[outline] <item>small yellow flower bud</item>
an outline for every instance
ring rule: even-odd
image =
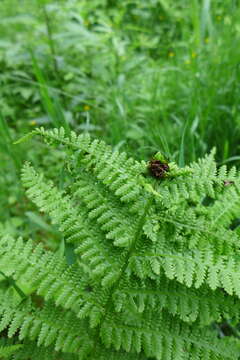
[[[90,110],[90,106],[88,105],[84,105],[83,109],[85,110],[83,111],[89,111]]]

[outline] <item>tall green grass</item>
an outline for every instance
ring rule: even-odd
[[[240,51],[238,46],[240,6],[237,1],[228,0],[224,2],[207,0],[177,3],[173,1],[125,1],[118,3],[97,0],[89,1],[70,0],[65,2],[53,1],[16,1],[14,11],[7,1],[3,0],[0,5],[2,20],[0,27],[5,43],[1,45],[6,55],[3,60],[6,71],[2,76],[4,85],[1,90],[4,107],[10,103],[14,116],[3,114],[9,126],[19,134],[34,125],[57,126],[63,125],[69,132],[70,126],[79,131],[90,131],[94,136],[103,137],[114,146],[123,148],[139,157],[147,158],[160,149],[168,156],[176,160],[184,158],[186,162],[194,160],[214,146],[218,149],[218,161],[238,161],[240,131],[238,110],[239,88],[238,84]],[[12,100],[9,86],[19,89],[20,98]],[[30,94],[28,100],[24,99],[28,90]],[[28,32],[30,20],[32,32]]]

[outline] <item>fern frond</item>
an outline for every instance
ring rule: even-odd
[[[9,236],[0,239],[0,266],[4,267],[8,266],[7,274],[13,277],[16,281],[20,280],[27,283],[32,290],[35,291],[47,301],[49,300],[54,301],[57,306],[61,305],[64,309],[70,309],[76,313],[78,317],[91,316],[92,312],[101,314],[102,310],[101,302],[103,301],[102,297],[95,298],[94,294],[90,293],[86,290],[89,283],[88,277],[77,267],[73,265],[71,267],[67,265],[65,261],[59,256],[50,252],[45,251],[41,245],[33,249],[32,242],[23,243],[22,239],[15,240]],[[17,327],[21,322],[22,317],[14,319]],[[29,255],[26,257],[26,252]],[[77,286],[78,291],[75,290]],[[86,306],[88,310],[86,313]]]
[[[211,247],[207,247],[206,249],[201,251],[197,250],[191,251],[185,251],[184,255],[180,253],[167,250],[164,252],[160,250],[153,253],[148,252],[136,255],[131,257],[129,268],[130,268],[132,272],[141,278],[151,277],[154,272],[158,276],[162,270],[167,278],[171,280],[175,279],[188,287],[193,286],[198,289],[201,285],[206,284],[213,290],[219,288],[223,288],[228,294],[240,296],[238,279],[240,275],[240,264],[238,256],[228,259],[224,256],[218,256],[212,251]]]
[[[15,344],[11,345],[0,345],[0,358],[4,359],[8,359],[9,358],[15,353],[19,351],[23,345],[21,344]]]
[[[89,349],[91,349],[92,345],[89,334],[86,333],[86,328],[84,322],[79,322],[73,313],[59,309],[58,309],[50,303],[46,303],[43,309],[35,308],[29,300],[20,304],[12,295],[10,291],[8,294],[0,291],[0,297],[1,301],[0,310],[1,317],[0,326],[1,331],[8,328],[8,336],[11,337],[18,329],[19,335],[19,339],[22,340],[26,338],[32,340],[36,341],[38,346],[44,346],[46,347],[54,343],[54,347],[55,351],[59,351],[73,353],[77,353],[83,344],[88,344]],[[7,294],[9,298],[5,298]]]
[[[95,140],[91,143],[89,135],[82,135],[76,136],[76,134],[72,132],[70,137],[65,137],[64,130],[63,128],[46,131],[42,128],[35,130],[35,133],[43,136],[47,141],[61,143],[74,150],[80,151],[80,154],[85,154],[84,158],[81,162],[86,165],[86,169],[93,169],[96,177],[109,188],[109,190],[113,191],[115,195],[119,197],[122,202],[136,202],[136,199],[139,197],[142,190],[141,179],[139,177],[145,169],[145,163],[142,164],[135,161],[132,158],[128,159],[125,153],[120,154],[116,151],[112,152],[111,148],[101,141]]]
[[[20,328],[20,338],[36,342],[39,346],[54,347],[55,351],[76,354],[81,359],[102,359],[108,352],[114,359],[125,358],[176,360],[238,359],[240,341],[233,339],[220,339],[211,326],[211,322],[219,322],[226,318],[239,319],[240,269],[239,230],[231,226],[239,213],[239,199],[240,179],[234,168],[228,172],[225,166],[217,169],[213,150],[208,156],[180,170],[176,164],[171,163],[166,177],[157,180],[149,174],[147,161],[138,162],[110,148],[103,141],[91,140],[87,134],[66,136],[63,129],[45,130],[41,128],[34,131],[49,144],[61,144],[69,170],[69,186],[63,192],[28,164],[23,167],[22,178],[28,196],[58,227],[66,242],[73,244],[77,262],[70,267],[57,255],[45,250],[40,246],[34,248],[31,243],[4,237],[0,242],[0,264],[16,282],[27,281],[33,292],[43,297],[44,305],[42,309],[29,310],[26,305],[19,308],[2,303],[2,329],[9,327],[9,336],[13,336]],[[57,319],[53,325],[53,316]]]
[[[226,297],[226,293],[222,290],[211,291],[206,285],[197,290],[193,288],[188,288],[176,282],[169,280],[162,274],[157,281],[150,280],[140,281],[137,279],[124,279],[121,283],[118,289],[114,294],[113,299],[116,312],[120,312],[127,309],[134,313],[153,313],[166,311],[174,316],[178,316],[182,321],[190,323],[197,322],[202,326],[208,325],[215,321],[219,322],[224,319],[229,318],[238,320],[240,313],[240,307],[238,304],[238,299],[233,297]]]
[[[14,360],[24,360],[28,359],[35,360],[77,360],[79,359],[78,355],[74,354],[57,352],[55,351],[53,346],[44,347],[42,346],[36,346],[36,342],[28,340],[24,340],[21,345],[22,345],[20,349],[15,353],[14,354],[11,359]]]
[[[89,273],[93,278],[101,276],[103,279],[109,268],[115,269],[116,277],[119,270],[119,264],[115,265],[105,248],[104,244],[96,241],[99,231],[90,231],[89,228],[91,228],[89,223],[86,219],[86,209],[83,208],[83,212],[79,213],[76,209],[75,205],[69,198],[65,198],[61,192],[58,192],[57,188],[52,186],[50,182],[46,182],[35,172],[33,168],[26,164],[23,170],[22,178],[25,186],[28,186],[27,194],[40,208],[43,211],[49,214],[53,223],[57,223],[59,226],[59,230],[63,232],[66,241],[74,244],[76,248],[76,253],[81,255],[82,259],[90,264],[90,268]],[[93,265],[95,268],[95,273],[91,272]],[[98,270],[97,272],[96,265],[98,265]],[[36,193],[35,189],[38,189]]]
[[[212,226],[230,227],[232,221],[238,218],[240,210],[240,183],[237,181],[226,186],[224,193],[224,198],[222,195],[218,197],[213,206],[209,210],[208,215],[209,219],[212,223]]]
[[[136,318],[129,313],[124,316],[124,320],[121,320],[121,316],[115,319],[107,318],[102,325],[100,334],[103,342],[107,347],[112,345],[116,350],[123,349],[127,352],[135,352],[139,353],[142,349],[147,357],[153,357],[157,359],[198,359],[234,359],[238,357],[239,353],[239,347],[238,342],[229,340],[229,346],[231,343],[231,349],[225,347],[228,341],[219,341],[216,336],[210,329],[196,330],[186,324],[180,324],[175,318],[163,313],[149,315],[145,318]],[[155,324],[153,329],[150,324]]]

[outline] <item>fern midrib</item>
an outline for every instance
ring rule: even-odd
[[[216,228],[212,231],[211,231],[206,228],[201,227],[197,226],[191,225],[174,220],[168,217],[166,217],[158,216],[159,219],[164,222],[168,222],[172,224],[176,225],[176,227],[180,226],[189,229],[194,230],[197,232],[201,232],[208,235],[213,237],[219,240],[219,236],[216,232]],[[232,239],[232,242],[230,238],[229,240],[228,238],[227,243],[235,248],[239,249],[239,247]],[[222,242],[226,241],[225,239],[221,239]],[[215,225],[215,221],[211,223]],[[226,229],[225,229],[226,231],[228,230]]]
[[[148,200],[143,213],[139,221],[139,223],[136,232],[134,241],[133,241],[125,259],[124,264],[121,269],[118,278],[114,284],[109,288],[109,294],[108,299],[107,299],[104,313],[102,315],[102,320],[98,326],[98,335],[100,332],[101,326],[103,322],[104,322],[107,315],[110,311],[112,303],[112,296],[119,286],[119,284],[126,269],[129,264],[129,259],[133,252],[135,248],[135,245],[139,239],[141,235],[142,234],[144,221],[146,217],[153,200],[153,199],[152,195]],[[96,347],[97,347],[100,335],[98,337],[94,337],[96,338],[92,352],[93,353],[95,353]]]
[[[65,138],[60,138],[56,135],[55,134],[46,132],[42,133],[41,133],[38,128],[34,133],[43,137],[51,139],[68,146],[73,149],[80,150],[85,150],[90,154],[94,156],[95,156],[95,154],[94,150],[89,149],[89,147],[83,146],[81,147],[79,143],[75,141],[77,140],[76,139],[72,141],[68,138],[64,137]],[[120,172],[121,172],[122,168],[118,166],[120,165],[116,163],[116,166],[113,162],[111,165],[111,167]]]
[[[233,198],[231,202],[228,201],[228,206],[224,205],[223,210],[223,211],[218,214],[214,219],[211,224],[214,225],[215,225],[219,222],[219,218],[220,220],[224,215],[224,214],[228,212],[230,215],[231,213],[231,211],[228,211],[232,208],[239,202],[239,198],[238,197],[234,199]]]

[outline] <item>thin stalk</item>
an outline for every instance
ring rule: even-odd
[[[48,42],[50,50],[52,57],[53,67],[57,78],[59,78],[59,71],[57,62],[56,57],[56,53],[55,44],[53,38],[53,34],[52,25],[50,20],[49,15],[47,11],[46,6],[45,4],[42,4],[42,8],[46,26],[48,38]]]

